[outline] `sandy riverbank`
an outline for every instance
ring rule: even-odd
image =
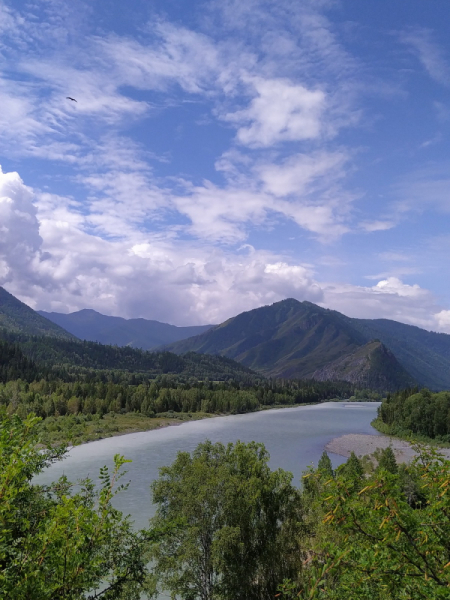
[[[352,434],[347,434],[331,440],[327,445],[325,449],[329,452],[337,454],[348,458],[353,451],[358,457],[371,454],[378,448],[383,449],[391,445],[398,462],[409,462],[416,454],[408,442],[400,439],[384,435]],[[445,458],[450,459],[450,449],[442,449],[438,450]]]

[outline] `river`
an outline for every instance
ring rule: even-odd
[[[111,465],[113,455],[118,452],[133,461],[127,466],[128,472],[124,480],[130,481],[129,489],[116,497],[114,503],[119,509],[132,516],[136,527],[145,527],[154,512],[149,489],[150,484],[158,475],[158,469],[173,462],[178,451],[192,452],[199,443],[209,439],[214,442],[256,441],[264,443],[270,454],[270,464],[272,468],[280,467],[293,473],[295,485],[300,485],[301,473],[311,464],[316,465],[326,444],[335,437],[350,433],[378,434],[369,423],[375,418],[379,403],[343,403],[329,402],[322,404],[291,408],[267,410],[248,414],[212,418],[150,431],[109,438],[72,448],[65,460],[51,466],[37,480],[42,483],[49,483],[64,474],[73,482],[87,476],[97,480],[100,467],[106,464]],[[346,460],[340,456],[330,454],[334,467]]]

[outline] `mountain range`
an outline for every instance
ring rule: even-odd
[[[89,309],[68,314],[36,312],[0,287],[0,329],[28,335],[59,339],[60,348],[63,340],[75,342],[77,337],[106,344],[162,350],[181,355],[193,352],[201,354],[222,356],[233,360],[266,377],[347,381],[358,387],[382,390],[393,390],[418,384],[432,389],[450,389],[450,335],[426,331],[420,328],[385,319],[354,319],[332,310],[322,308],[310,302],[290,299],[242,313],[217,326],[179,327],[143,319],[126,319],[105,316]]]
[[[384,377],[391,382],[387,388],[406,387],[414,382],[432,389],[450,389],[450,335],[426,331],[417,327],[385,319],[354,319],[332,310],[322,308],[310,302],[287,299],[280,302],[242,313],[198,336],[165,346],[170,352],[181,353],[189,351],[227,356],[267,376],[293,378],[341,379],[354,382],[367,382],[368,387],[379,387]]]
[[[126,319],[119,317],[107,316],[90,309],[84,309],[79,311],[67,314],[53,312],[37,311],[39,315],[58,325],[78,338],[83,340],[94,341],[109,345],[126,346],[148,350],[200,334],[212,327],[212,325],[181,327],[142,318]]]

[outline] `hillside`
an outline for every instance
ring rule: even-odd
[[[185,327],[181,327],[142,318],[134,319],[107,316],[90,309],[85,309],[67,314],[54,312],[36,311],[42,316],[63,328],[80,339],[99,342],[103,344],[126,346],[148,350],[200,334],[211,328],[211,325]]]
[[[313,378],[319,381],[337,380],[350,382],[358,388],[379,389],[387,391],[391,391],[414,386],[416,382],[402,366],[391,351],[387,349],[385,345],[375,340],[359,348],[354,352],[332,362],[314,372]]]
[[[367,320],[347,318],[351,325],[368,339],[377,338],[391,350],[399,361],[420,384],[433,390],[450,389],[450,335],[446,334],[427,331],[415,326],[408,325],[391,320],[383,319]]]
[[[308,378],[328,371],[324,367],[330,367],[330,372],[344,368],[335,362],[351,355],[374,339],[378,339],[392,354],[406,373],[397,373],[391,383],[395,387],[397,383],[409,376],[420,384],[433,389],[450,389],[450,335],[430,332],[411,326],[388,320],[366,320],[349,318],[338,312],[322,308],[311,303],[289,299],[240,314],[198,336],[167,346],[168,350],[178,353],[191,351],[228,356],[267,376]],[[372,370],[370,378],[382,382],[384,377],[375,376]],[[388,368],[393,374],[396,370],[392,365]]]
[[[231,319],[199,336],[167,346],[169,350],[179,353],[190,351],[212,354],[221,354],[238,361],[269,376],[292,378],[310,378],[316,370],[354,351],[366,342],[362,334],[338,318],[338,314],[321,308],[311,303],[289,299],[274,304],[243,313]]]
[[[187,378],[192,377],[199,379],[249,381],[261,379],[261,375],[257,374],[245,366],[225,357],[191,353],[181,356],[165,351],[159,352],[150,352],[132,348],[103,345],[99,343],[75,340],[67,340],[46,336],[29,336],[0,330],[0,341],[16,347],[29,359],[46,371],[50,369],[62,376],[69,373],[79,373],[83,371],[123,371],[142,374],[148,377],[164,374],[180,375]]]
[[[0,287],[0,329],[4,329],[11,332],[23,333],[28,335],[49,336],[61,339],[72,340],[76,340],[75,336],[42,316],[8,292],[4,288]]]

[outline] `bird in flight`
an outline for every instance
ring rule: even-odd
[[[72,101],[77,102],[77,100],[71,97],[66,97],[66,99],[68,99]]]

